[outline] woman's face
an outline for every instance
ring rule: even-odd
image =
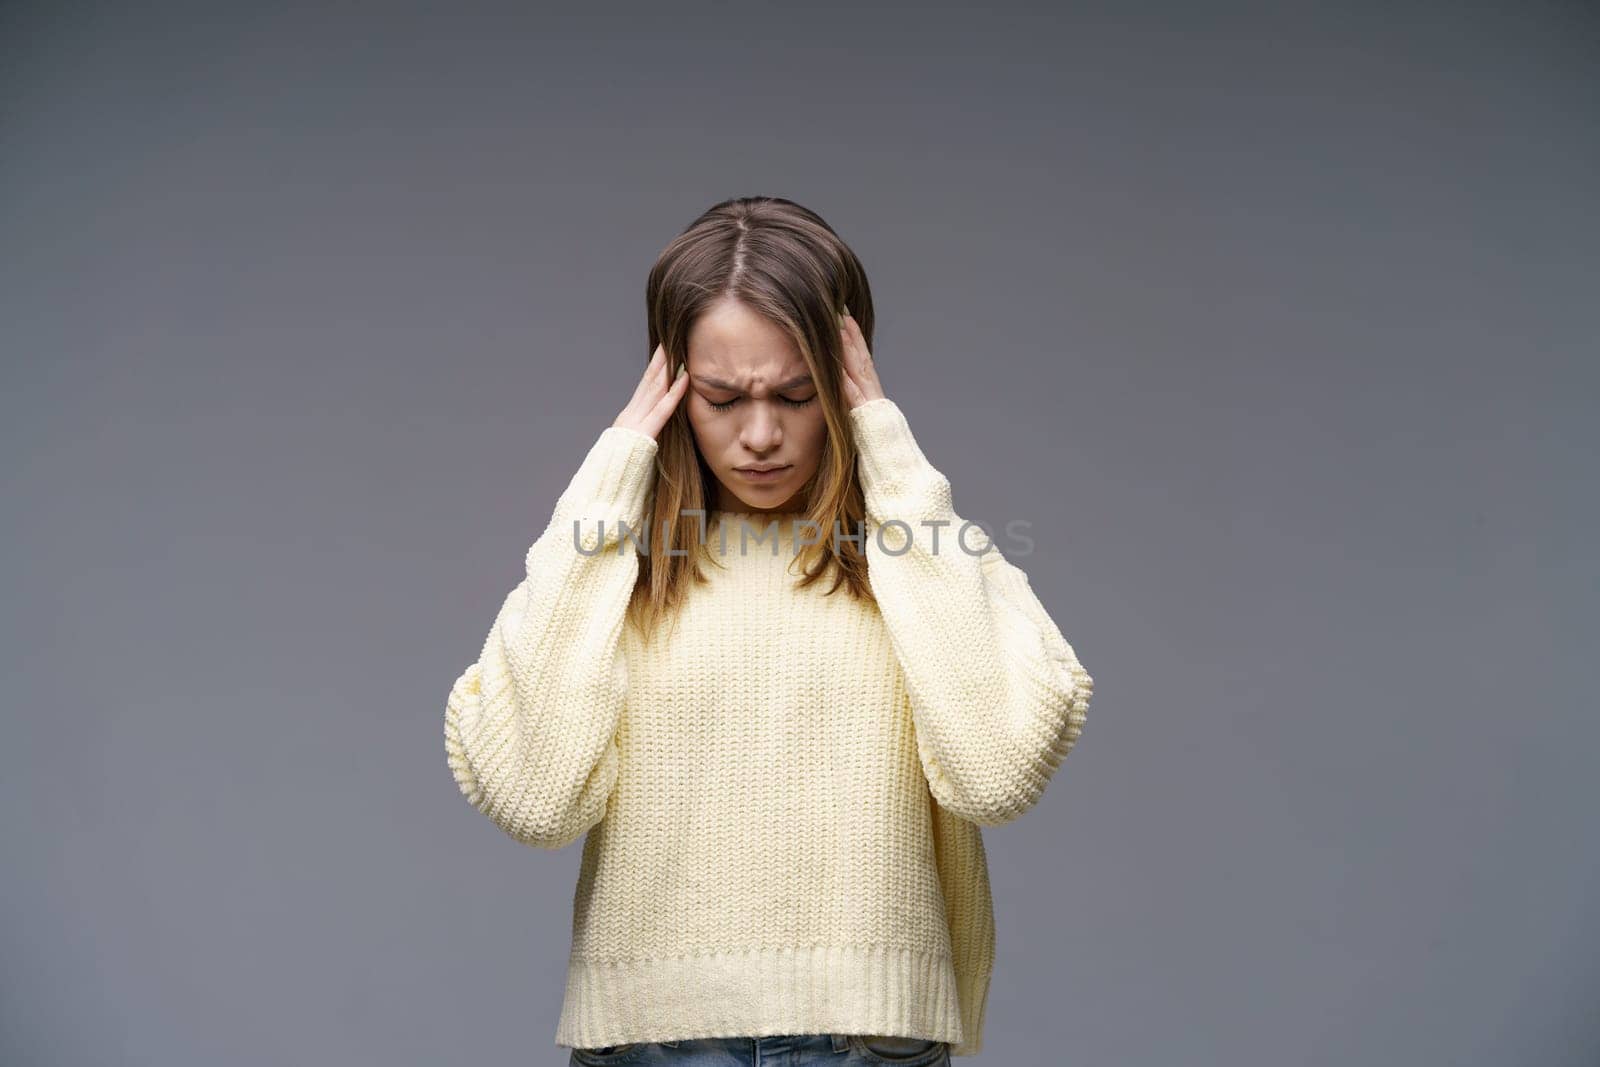
[[[711,508],[754,511],[796,511],[805,506],[801,491],[818,467],[826,437],[823,402],[797,346],[784,330],[728,296],[698,317],[688,338],[688,416],[700,451],[717,481]],[[751,468],[779,468],[757,476]]]

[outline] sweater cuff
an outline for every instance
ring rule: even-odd
[[[850,414],[859,460],[859,472],[868,513],[880,523],[897,518],[913,525],[925,520],[951,520],[952,504],[948,480],[928,460],[917,444],[904,414],[892,399],[885,397],[872,400],[853,408]]]
[[[604,541],[609,543],[620,539],[619,525],[624,522],[642,535],[645,505],[654,483],[655,459],[659,446],[655,438],[631,428],[612,426],[604,430],[591,448],[557,504],[555,511],[556,522],[579,522],[586,540],[602,519],[606,525]]]

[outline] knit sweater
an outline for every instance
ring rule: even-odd
[[[470,804],[520,843],[555,850],[585,836],[574,901],[572,944],[555,1044],[584,1047],[702,1037],[821,1033],[905,1035],[950,1042],[954,1056],[979,1052],[996,940],[982,827],[1009,823],[1034,805],[1081,730],[1094,683],[1018,568],[975,525],[961,532],[948,480],[926,460],[897,404],[882,397],[850,411],[867,513],[863,542],[875,604],[825,592],[829,580],[794,589],[796,546],[818,534],[795,516],[715,511],[705,525],[709,583],[692,590],[677,630],[645,640],[624,617],[638,571],[644,518],[655,475],[656,439],[625,427],[607,427],[592,446],[525,559],[525,576],[504,600],[479,656],[451,685],[444,720],[447,764]]]

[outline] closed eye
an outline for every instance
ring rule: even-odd
[[[802,408],[813,402],[816,398],[815,394],[803,400],[795,400],[788,397],[778,397],[785,404],[793,408]],[[723,411],[731,409],[739,398],[724,402],[706,401],[714,410]]]

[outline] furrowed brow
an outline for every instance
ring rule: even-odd
[[[734,392],[742,392],[741,386],[702,375],[693,375],[694,380],[707,387]],[[778,391],[782,391],[813,382],[811,374],[807,373],[795,377],[774,387]]]

